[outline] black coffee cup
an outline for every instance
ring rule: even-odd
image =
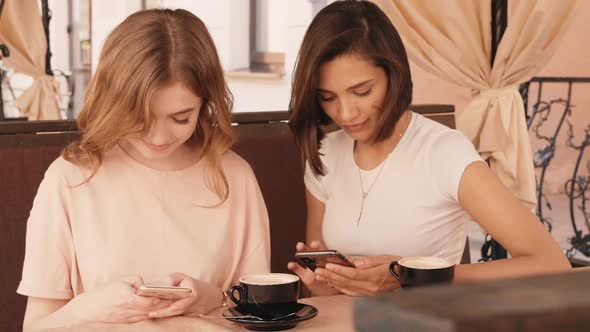
[[[269,273],[265,274],[255,274],[243,276],[239,280],[240,284],[230,287],[228,291],[228,295],[231,300],[238,305],[241,312],[245,312],[266,319],[271,319],[281,317],[289,314],[295,311],[299,308],[298,302],[300,285],[299,284],[300,279],[297,275],[279,273]],[[234,297],[237,291],[239,294],[239,298]]]
[[[389,267],[391,273],[400,283],[402,288],[421,286],[434,284],[447,283],[451,282],[454,277],[455,264],[446,259],[437,257],[427,256],[420,256],[416,257],[407,257],[391,263]]]

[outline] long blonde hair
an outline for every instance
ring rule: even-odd
[[[233,98],[225,82],[218,55],[212,39],[202,21],[187,10],[154,9],[137,12],[126,19],[111,32],[104,44],[96,72],[89,85],[77,124],[82,133],[81,139],[68,145],[61,154],[65,159],[74,163],[87,165],[93,170],[86,182],[94,176],[101,164],[104,153],[115,146],[123,138],[133,133],[147,134],[150,127],[150,100],[159,89],[173,82],[180,82],[203,99],[203,107],[200,112],[195,131],[195,137],[201,146],[201,153],[207,161],[206,174],[206,186],[225,201],[229,194],[229,186],[221,164],[221,155],[233,145],[234,139],[231,123],[231,109],[233,105]]]

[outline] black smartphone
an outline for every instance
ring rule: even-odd
[[[337,264],[349,267],[354,267],[354,264],[349,261],[344,255],[339,252],[335,250],[313,250],[311,251],[300,251],[295,254],[295,258],[301,265],[306,267],[313,271],[318,267],[325,268],[326,264],[329,263]]]

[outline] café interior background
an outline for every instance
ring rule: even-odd
[[[184,8],[193,12],[205,22],[216,44],[229,87],[235,98],[234,112],[271,111],[286,110],[288,106],[292,71],[300,43],[307,27],[316,13],[331,1],[327,0],[103,0],[48,0],[52,16],[50,23],[51,64],[60,83],[61,97],[60,106],[62,118],[75,118],[80,109],[85,88],[96,66],[102,44],[108,33],[127,16],[140,9],[161,7]],[[584,0],[578,9],[554,56],[536,76],[567,77],[590,77],[590,43],[586,43],[590,30],[590,0]],[[412,73],[414,85],[414,104],[455,104],[456,113],[460,113],[471,100],[471,90],[444,81],[412,64]],[[567,137],[564,129],[558,138],[556,152],[551,164],[551,171],[546,174],[544,192],[554,200],[554,220],[565,214],[564,184],[571,175],[578,152],[565,148]],[[590,84],[574,85],[571,102],[574,107],[570,121],[578,138],[583,136],[590,120]],[[19,117],[19,110],[10,103],[31,84],[32,79],[3,66],[6,74],[2,83],[6,117]],[[548,84],[543,87],[543,97],[549,101],[567,95],[567,84]],[[565,247],[571,228],[564,219],[564,229],[553,234]],[[547,143],[530,132],[533,154]],[[536,87],[531,85],[529,106],[536,101]],[[477,258],[478,239],[474,238],[472,257]],[[479,234],[476,229],[471,234]]]

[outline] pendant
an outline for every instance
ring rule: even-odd
[[[363,191],[362,196],[361,207],[358,218],[357,219],[357,227],[359,226],[362,215],[364,209],[364,205],[366,197],[367,197],[368,193],[364,192]]]

